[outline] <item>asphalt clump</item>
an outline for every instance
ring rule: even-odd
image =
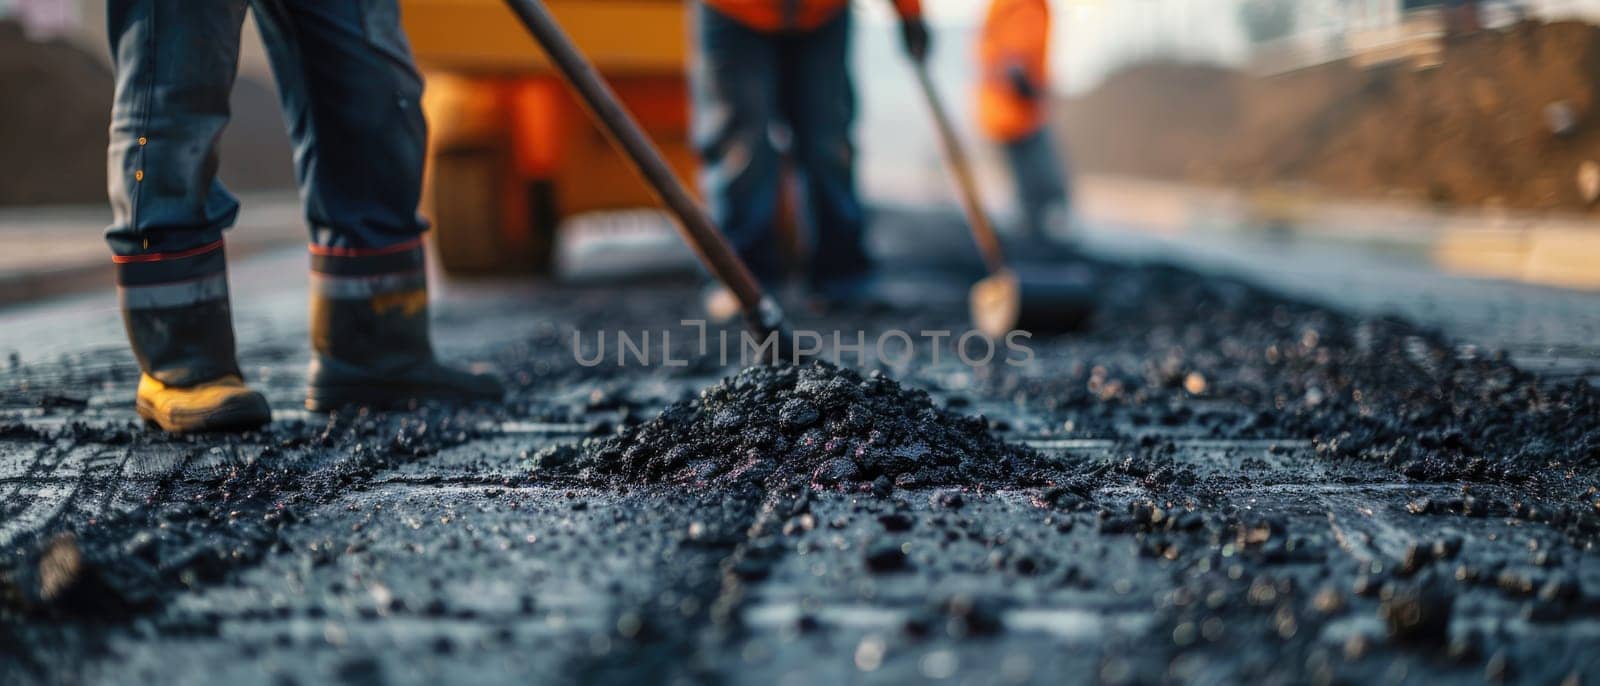
[[[753,366],[700,392],[697,397],[670,405],[653,419],[609,437],[587,439],[579,445],[547,448],[533,456],[535,474],[576,476],[582,479],[627,484],[702,484],[715,487],[762,485],[800,485],[851,492],[883,493],[898,488],[1030,485],[1044,482],[1045,464],[1040,454],[992,436],[983,417],[958,414],[935,406],[925,391],[906,387],[877,371],[865,376],[823,361],[801,366]]]

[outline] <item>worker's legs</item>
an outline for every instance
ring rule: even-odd
[[[243,1],[211,1],[199,7],[169,0],[112,0],[106,7],[115,76],[115,91],[109,142],[108,187],[114,220],[106,235],[114,253],[124,257],[181,252],[217,242],[236,217],[239,205],[217,178],[217,142],[229,118],[229,98],[237,68],[239,37],[246,7]]]
[[[780,185],[780,159],[769,137],[777,103],[778,61],[777,37],[756,32],[700,3],[695,3],[695,19],[699,53],[690,71],[693,106],[692,137],[701,162],[700,182],[713,219],[760,282],[770,287],[782,280],[782,266],[777,226]]]
[[[272,61],[295,154],[296,170],[311,232],[312,296],[310,325],[313,351],[307,406],[316,411],[352,404],[394,405],[427,398],[498,399],[503,391],[493,379],[452,370],[436,363],[429,338],[425,259],[422,237],[426,224],[418,215],[427,132],[420,106],[422,84],[400,25],[396,0],[325,2],[321,0],[252,0]]]
[[[1005,145],[1006,155],[1017,191],[1019,207],[1024,230],[1031,239],[1048,239],[1063,228],[1070,215],[1071,207],[1070,184],[1062,157],[1058,154],[1050,128],[1045,126],[1034,133]]]
[[[807,221],[814,245],[809,274],[812,287],[826,296],[848,297],[870,271],[871,263],[864,246],[864,213],[855,182],[855,151],[851,132],[856,112],[856,100],[848,64],[851,27],[849,11],[808,34],[788,38],[782,58],[780,103],[783,115],[793,134],[792,154],[803,185]]]
[[[108,191],[114,219],[106,234],[116,262],[119,293],[130,343],[142,371],[136,406],[143,417],[167,429],[183,431],[257,426],[269,420],[265,399],[243,387],[236,360],[221,232],[235,220],[239,205],[217,179],[217,142],[229,116],[229,98],[237,65],[239,36],[245,12],[243,0],[187,3],[170,0],[112,0],[106,8],[116,82],[108,154]]]
[[[315,0],[252,0],[279,86],[282,105],[294,150],[295,168],[315,245],[353,249],[383,248],[412,241],[428,227],[417,211],[420,200],[427,131],[421,108],[422,82],[399,22],[397,0],[354,0],[346,2],[319,2]]]

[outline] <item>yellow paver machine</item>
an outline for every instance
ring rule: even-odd
[[[433,219],[435,247],[444,267],[452,272],[544,272],[549,269],[561,219],[578,213],[657,206],[649,189],[596,126],[502,0],[403,0],[403,21],[428,84],[423,104],[431,126],[428,177],[423,210]],[[693,178],[695,157],[689,144],[686,66],[689,51],[685,0],[548,0],[546,4],[597,68],[682,178]]]

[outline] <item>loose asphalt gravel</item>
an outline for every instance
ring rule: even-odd
[[[131,422],[132,358],[113,344],[48,357],[21,350],[0,373],[0,683],[219,683],[650,682],[811,683],[926,679],[970,683],[1275,683],[1487,681],[1582,683],[1600,675],[1600,391],[1586,381],[1521,372],[1501,353],[1393,319],[1362,318],[1283,299],[1236,281],[1158,265],[1097,264],[1103,308],[1081,335],[1029,339],[1026,363],[967,366],[958,353],[970,263],[923,260],[894,274],[917,308],[799,316],[801,329],[862,331],[869,344],[890,328],[914,333],[916,359],[744,371],[699,348],[693,281],[667,278],[644,287],[482,286],[437,314],[447,350],[501,372],[513,389],[506,404],[312,416],[297,411],[304,328],[245,321],[245,368],[272,400],[280,419],[265,430],[233,436],[164,437]],[[653,333],[657,364],[581,366],[572,346],[603,329]],[[937,349],[920,331],[953,330]]]

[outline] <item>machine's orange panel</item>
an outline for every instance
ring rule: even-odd
[[[418,62],[426,68],[474,72],[548,70],[549,65],[540,49],[501,0],[402,0],[402,18]],[[689,49],[683,0],[550,0],[547,5],[586,56],[607,75],[671,72],[682,72]]]

